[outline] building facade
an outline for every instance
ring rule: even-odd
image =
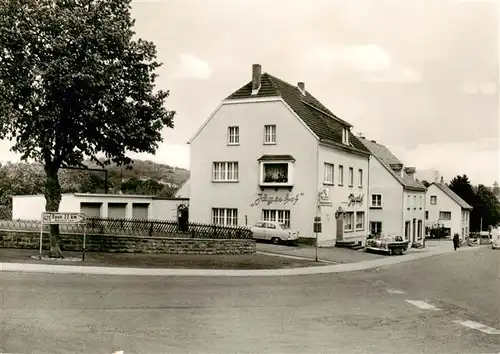
[[[261,74],[260,65],[253,65],[252,80],[224,100],[190,140],[191,169],[189,182],[190,216],[191,221],[228,225],[243,225],[250,226],[261,220],[274,220],[282,222],[299,231],[301,237],[314,238],[313,223],[315,216],[322,219],[322,231],[318,238],[323,244],[340,239],[365,239],[367,228],[367,177],[369,152],[351,132],[351,125],[337,117],[305,90],[305,84],[291,85],[267,73]]]
[[[374,141],[361,138],[361,141],[371,153],[369,172],[369,199],[370,203],[369,210],[370,234],[378,234],[402,236],[413,245],[423,244],[423,238],[425,233],[426,187],[415,178],[416,169],[412,167],[405,167],[395,155],[385,146]]]
[[[62,195],[59,212],[73,212],[84,213],[89,217],[127,218],[157,220],[177,220],[177,207],[182,204],[186,205],[190,201],[187,198],[169,199],[150,196],[138,195],[106,194],[71,193]],[[13,220],[39,220],[42,214],[45,210],[45,199],[44,195],[19,195],[13,197],[12,216]]]
[[[430,229],[440,227],[444,232],[444,236],[453,236],[456,232],[462,237],[468,236],[470,231],[470,212],[473,208],[448,187],[441,178],[440,183],[433,183],[428,187],[427,198],[426,228],[430,233]]]

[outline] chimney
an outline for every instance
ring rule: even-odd
[[[301,95],[305,95],[306,94],[305,87],[305,86],[304,82],[298,82],[297,86],[300,91],[303,94]]]
[[[261,86],[261,73],[262,69],[260,64],[253,64],[252,67],[252,95],[256,95],[258,92]]]
[[[444,180],[442,176],[441,175],[440,182],[442,185],[444,182]]]
[[[410,177],[414,180],[415,180],[415,178],[416,168],[414,167],[406,167],[404,170],[405,174]]]
[[[371,140],[371,142],[376,143],[376,141],[375,140]]]

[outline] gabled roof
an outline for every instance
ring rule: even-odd
[[[397,157],[385,146],[377,143],[373,141],[370,141],[364,138],[360,138],[360,140],[366,147],[370,152],[388,171],[392,176],[402,184],[404,188],[421,191],[425,191],[426,188],[420,181],[414,180],[413,176],[408,176],[403,170],[403,177],[392,169],[391,165],[403,165]]]
[[[434,185],[442,191],[458,204],[464,209],[473,209],[473,207],[471,206],[447,186],[446,184],[434,182],[430,186]]]
[[[342,129],[346,127],[352,127],[352,125],[333,114],[329,109],[322,104],[308,92],[302,93],[299,88],[269,74],[265,73],[261,75],[261,87],[256,95],[252,95],[252,83],[251,81],[227,97],[226,100],[238,100],[248,98],[280,97],[313,132],[319,139],[325,143],[365,154],[369,154],[369,152],[356,136],[350,132],[350,147],[342,143]]]

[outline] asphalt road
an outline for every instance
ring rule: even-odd
[[[500,333],[485,333],[459,322],[472,321],[500,330],[500,252],[483,248],[476,250],[441,255],[379,269],[348,273],[308,276],[234,278],[222,277],[158,277],[90,276],[0,273],[0,353],[111,353],[115,350],[122,350],[126,353],[358,353],[500,353]]]

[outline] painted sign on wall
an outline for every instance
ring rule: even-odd
[[[355,195],[351,193],[348,197],[348,206],[352,206],[356,204],[358,204],[362,205],[363,204],[364,196],[363,194],[360,194],[356,196]]]
[[[300,196],[304,196],[304,193],[298,193],[294,195],[287,193],[283,196],[270,196],[266,193],[258,193],[258,197],[249,205],[252,206],[256,206],[260,204],[270,205],[275,204],[281,204],[285,205],[290,204],[295,205],[298,201]]]

